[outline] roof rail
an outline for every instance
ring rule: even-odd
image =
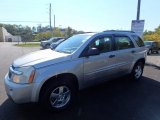
[[[82,34],[89,33],[96,33],[94,32],[82,32]]]
[[[136,33],[133,31],[121,30],[106,30],[102,32],[127,32]]]

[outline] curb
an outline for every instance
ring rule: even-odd
[[[145,65],[150,66],[156,67],[156,68],[160,69],[160,66],[155,64],[146,62]]]

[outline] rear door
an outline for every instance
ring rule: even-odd
[[[134,61],[134,57],[136,52],[136,49],[133,42],[132,41],[129,36],[124,35],[120,35],[116,34],[118,35],[114,35],[115,47],[116,64],[117,69],[118,67],[117,74],[118,75],[122,75],[128,73]]]

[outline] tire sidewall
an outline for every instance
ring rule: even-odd
[[[148,51],[148,55],[151,55],[152,54],[152,50],[151,49]]]
[[[143,72],[144,64],[141,62],[137,62],[134,66],[132,71],[131,76],[133,80],[140,80],[142,76]],[[138,78],[135,77],[136,71],[135,73],[135,69],[138,67],[136,66],[140,66],[142,71],[140,77]]]
[[[69,108],[75,99],[76,92],[74,91],[76,91],[73,84],[67,81],[65,81],[64,77],[62,80],[62,78],[53,82],[48,86],[47,87],[42,93],[40,101],[43,106],[49,110],[54,111],[61,111],[65,109]],[[70,99],[66,105],[60,108],[52,107],[51,103],[50,102],[50,96],[53,91],[54,90],[58,87],[61,87],[59,86],[64,86],[68,87],[71,93],[70,94]]]

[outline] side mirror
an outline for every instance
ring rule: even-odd
[[[100,53],[100,51],[96,48],[90,48],[87,53],[86,56],[90,56],[99,55]]]

